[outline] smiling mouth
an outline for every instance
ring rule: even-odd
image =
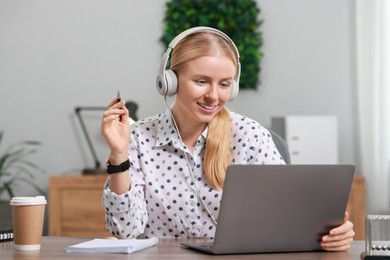
[[[199,106],[207,110],[211,110],[215,109],[218,105],[210,106],[205,105],[200,103],[198,103]]]

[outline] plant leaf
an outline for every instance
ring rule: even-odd
[[[27,157],[37,152],[37,146],[41,145],[41,142],[32,140],[25,140],[9,145],[0,156],[0,197],[4,192],[11,198],[15,195],[14,188],[19,185],[19,183],[23,182],[29,185],[41,194],[45,194],[45,191],[41,188],[34,182],[35,178],[35,172],[44,173],[46,172],[37,165],[29,160]],[[3,139],[4,135],[4,131],[0,131],[0,144]]]

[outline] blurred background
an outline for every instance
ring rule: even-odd
[[[0,150],[10,144],[23,140],[36,140],[43,143],[29,159],[44,170],[45,174],[35,174],[36,182],[42,189],[48,190],[49,176],[79,173],[85,168],[94,167],[94,161],[75,112],[76,107],[104,107],[120,90],[123,100],[137,102],[137,118],[147,117],[163,111],[166,107],[164,100],[156,91],[155,82],[161,56],[165,49],[159,40],[162,34],[166,1],[44,0],[31,1],[13,0],[0,0],[0,128],[4,133]],[[388,125],[376,125],[389,115],[385,102],[379,107],[373,105],[376,101],[360,99],[374,93],[375,78],[370,76],[385,70],[381,67],[376,67],[377,71],[371,71],[372,58],[386,56],[380,53],[385,43],[385,39],[372,43],[367,40],[379,39],[366,34],[384,35],[380,31],[385,25],[379,25],[375,31],[370,26],[389,23],[375,13],[386,8],[384,2],[379,9],[375,4],[382,1],[328,0],[275,0],[271,1],[257,0],[257,5],[261,9],[260,18],[263,22],[260,28],[264,42],[262,49],[264,56],[261,62],[261,82],[256,90],[241,90],[235,101],[229,104],[230,109],[254,119],[270,129],[273,117],[306,116],[331,116],[335,118],[337,148],[331,152],[337,154],[336,163],[357,165],[357,174],[366,177],[370,212],[387,212],[389,208],[388,181],[388,152],[384,146],[388,140],[386,131]],[[103,165],[109,153],[99,130],[102,111],[83,111],[83,117],[99,161]],[[17,190],[17,195],[32,195],[36,192],[31,186],[22,184]],[[388,93],[378,91],[375,96],[384,99]],[[327,135],[322,135],[321,140],[327,140]],[[382,85],[387,80],[382,76]]]

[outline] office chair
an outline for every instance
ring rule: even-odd
[[[286,164],[290,164],[291,162],[290,156],[289,149],[288,145],[284,139],[277,134],[271,130],[269,130],[269,131],[274,142],[276,147],[284,160]]]

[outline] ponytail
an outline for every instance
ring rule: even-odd
[[[208,134],[206,143],[204,161],[204,169],[209,185],[215,189],[219,189],[223,188],[224,180],[225,180],[226,170],[231,161],[233,156],[233,152],[230,146],[230,141],[232,133],[232,127],[229,112],[226,108],[223,108],[215,117],[209,124]]]

